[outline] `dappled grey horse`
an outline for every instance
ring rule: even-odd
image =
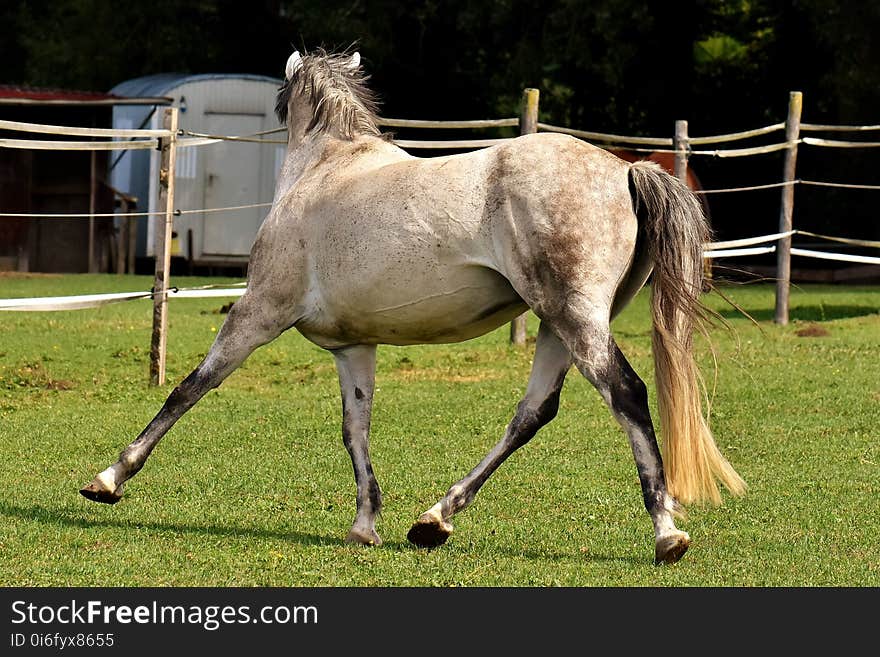
[[[355,519],[346,540],[362,544],[381,544],[374,525],[383,502],[368,451],[377,344],[453,343],[484,335],[529,308],[541,319],[532,370],[524,396],[502,438],[478,465],[417,519],[407,537],[413,544],[429,548],[444,543],[452,531],[451,518],[470,504],[490,475],[557,413],[561,387],[572,364],[595,386],[630,439],[646,508],[654,524],[656,563],[675,563],[688,548],[690,537],[673,524],[681,502],[720,501],[718,481],[737,494],[745,485],[717,448],[702,414],[699,376],[692,354],[692,334],[700,313],[702,246],[709,233],[699,204],[683,184],[651,163],[628,163],[569,135],[531,134],[471,153],[424,159],[408,155],[378,131],[376,106],[357,55],[318,53],[290,56],[277,104],[279,119],[288,126],[288,147],[272,205],[252,248],[246,293],[235,303],[204,360],[171,393],[161,410],[113,464],[80,491],[89,499],[113,504],[120,499],[125,482],[139,471],[166,431],[208,391],[220,385],[254,350],[292,328],[334,355],[342,394],[343,442],[351,457],[357,486]],[[653,351],[664,453],[661,459],[648,405],[646,386],[623,356],[610,332],[610,322],[645,283],[652,269]]]

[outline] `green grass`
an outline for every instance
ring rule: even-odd
[[[472,506],[455,519],[456,532],[442,549],[413,550],[404,538],[411,522],[475,464],[498,439],[524,389],[533,351],[509,348],[506,328],[460,346],[380,347],[372,438],[373,459],[386,504],[378,529],[386,543],[372,550],[342,543],[354,514],[354,485],[350,463],[341,442],[339,393],[331,356],[292,331],[264,348],[176,424],[115,507],[90,503],[76,491],[112,461],[154,415],[171,389],[147,386],[151,312],[148,301],[134,301],[94,310],[47,313],[0,313],[0,585],[548,586],[880,586],[880,288],[805,287],[792,291],[792,323],[785,328],[772,324],[773,289],[759,285],[726,288],[726,293],[760,322],[757,327],[711,295],[706,302],[726,315],[732,330],[717,327],[709,333],[718,374],[707,341],[698,341],[699,360],[713,393],[712,422],[720,448],[750,484],[748,493],[717,508],[692,506],[688,520],[679,524],[694,539],[690,552],[675,567],[653,567],[653,538],[627,441],[596,393],[575,371],[569,376],[558,417],[492,476]],[[171,301],[168,372],[173,384],[187,374],[209,347],[224,317],[218,310],[225,299]],[[0,297],[56,295],[150,288],[147,277],[80,276],[0,277]],[[613,325],[621,347],[653,392],[647,295],[644,291]],[[175,279],[180,287],[219,280]]]

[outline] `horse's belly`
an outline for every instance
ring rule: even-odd
[[[433,280],[416,275],[393,285],[376,285],[374,281],[365,281],[363,285],[356,285],[342,294],[337,290],[321,296],[296,327],[307,338],[323,347],[335,348],[352,344],[392,344],[397,345],[456,342],[467,340],[486,333],[509,321],[526,309],[526,305],[503,276],[492,270],[480,267],[470,267],[438,280]]]

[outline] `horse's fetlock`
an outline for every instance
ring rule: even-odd
[[[381,490],[378,483],[374,478],[369,483],[368,493],[369,499],[373,512],[377,514],[381,512],[383,502]]]
[[[657,512],[667,511],[667,494],[664,487],[653,482],[646,480],[642,486],[643,498],[646,509],[652,516]]]
[[[120,456],[118,463],[129,478],[138,472],[143,466],[143,462],[136,453],[123,452]]]

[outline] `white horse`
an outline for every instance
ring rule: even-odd
[[[502,438],[477,466],[418,518],[407,537],[419,547],[443,544],[453,530],[449,519],[471,503],[481,486],[506,458],[555,416],[564,379],[572,364],[597,388],[630,440],[646,506],[654,525],[656,563],[675,563],[691,541],[672,521],[681,501],[720,500],[718,481],[735,494],[744,491],[744,483],[718,450],[701,412],[699,377],[692,355],[692,333],[701,308],[702,246],[709,233],[699,204],[684,185],[653,164],[626,162],[572,137],[549,134],[528,135],[473,153],[422,159],[407,154],[378,131],[376,108],[359,55],[318,53],[290,56],[277,104],[278,117],[288,127],[288,146],[273,204],[251,248],[248,289],[233,307],[204,360],[175,388],[158,414],[113,464],[80,491],[86,498],[112,504],[120,499],[125,482],[138,472],[162,437],[207,391],[220,385],[254,350],[291,328],[334,354],[342,393],[343,441],[351,457],[357,486],[357,511],[347,541],[379,546],[375,524],[382,500],[368,451],[377,344],[453,343],[483,335],[530,308],[541,320],[532,370],[524,396]],[[664,452],[662,460],[648,408],[646,387],[622,354],[610,333],[609,322],[643,286],[652,269],[653,347]]]

